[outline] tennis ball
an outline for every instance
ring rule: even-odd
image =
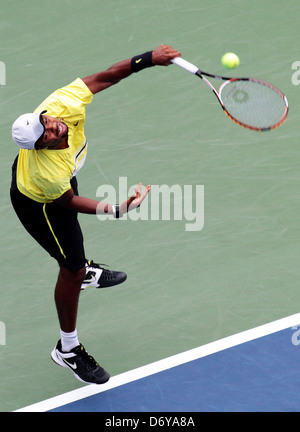
[[[222,56],[221,61],[223,65],[224,66],[229,69],[231,69],[239,66],[240,62],[240,61],[239,57],[236,54],[229,52]]]

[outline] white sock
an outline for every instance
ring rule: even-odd
[[[78,334],[77,336],[77,331],[76,329],[72,332],[68,333],[61,330],[60,330],[62,349],[62,351],[67,352],[79,345]]]

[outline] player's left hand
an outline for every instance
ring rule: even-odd
[[[128,200],[123,202],[120,206],[120,213],[122,214],[129,211],[139,207],[146,197],[149,192],[151,188],[150,184],[146,187],[143,193],[141,189],[142,187],[141,183],[139,183],[138,187],[135,187],[135,194],[131,196]]]

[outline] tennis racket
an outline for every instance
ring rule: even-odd
[[[211,89],[217,98],[221,106],[228,117],[236,123],[245,128],[257,131],[266,131],[274,129],[278,127],[286,120],[288,113],[288,101],[286,97],[282,92],[272,85],[262,80],[251,78],[231,78],[210,74],[199,70],[198,67],[180,57],[176,57],[170,61],[189,72],[196,75],[204,81]],[[205,76],[224,81],[221,85],[218,92]]]

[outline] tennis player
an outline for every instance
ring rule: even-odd
[[[120,271],[110,271],[93,262],[86,259],[82,232],[77,217],[78,213],[95,214],[113,214],[117,219],[124,213],[141,205],[150,190],[148,185],[143,192],[139,183],[134,195],[122,203],[106,203],[79,196],[76,175],[85,162],[88,146],[84,131],[85,117],[85,107],[93,101],[93,95],[114,85],[132,74],[155,65],[168,66],[174,57],[180,56],[179,52],[167,45],[161,45],[154,50],[117,63],[106,70],[83,78],[78,78],[70,84],[55,91],[38,106],[34,112],[21,115],[12,125],[12,137],[20,149],[12,168],[11,200],[16,213],[24,227],[37,242],[58,262],[59,272],[55,290],[55,301],[60,327],[60,339],[51,354],[53,361],[59,365],[70,369],[82,382],[99,384],[104,383],[109,379],[109,374],[87,352],[79,340],[76,327],[79,296],[81,290],[89,286],[100,288],[109,287],[125,282],[127,275]]]

